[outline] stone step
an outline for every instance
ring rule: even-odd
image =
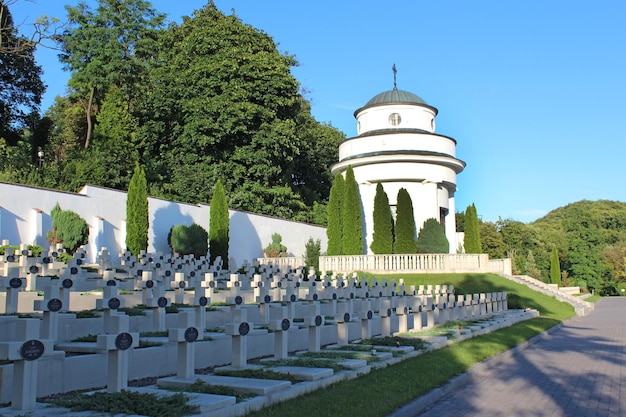
[[[266,395],[291,387],[290,381],[260,379],[212,375],[204,375],[196,374],[192,379],[186,379],[175,377],[171,377],[161,378],[157,380],[157,384],[162,387],[179,387],[184,389],[184,387],[192,384],[198,380],[210,385],[218,385],[231,388],[240,393],[249,393],[257,395]]]

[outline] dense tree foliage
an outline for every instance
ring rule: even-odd
[[[35,63],[34,56],[35,47],[26,40],[23,36],[19,36],[15,27],[12,16],[3,0],[0,4],[0,50],[0,145],[9,146],[17,145],[21,139],[20,134],[22,130],[29,125],[29,115],[38,112],[45,87],[41,79],[42,68]]]
[[[144,169],[137,164],[130,182],[127,195],[126,214],[126,248],[134,255],[138,255],[142,250],[146,250],[148,246],[149,216],[149,210],[147,188],[147,184]]]
[[[363,228],[362,205],[358,185],[355,178],[353,168],[349,165],[346,171],[344,194],[342,201],[341,213],[342,231],[342,254],[347,255],[360,255],[364,253],[363,236]]]
[[[345,189],[345,181],[341,173],[338,173],[335,177],[330,192],[329,201],[327,207],[327,228],[326,232],[328,241],[326,256],[334,256],[343,254],[342,243],[343,230],[342,221],[342,205]]]
[[[321,239],[314,240],[311,236],[305,245],[304,261],[305,259],[305,269],[308,271],[311,267],[318,271],[319,265],[319,258],[321,254]]]
[[[326,209],[332,178],[329,167],[336,159],[338,144],[346,137],[331,125],[317,122],[311,115],[309,103],[299,91],[299,85],[291,73],[296,58],[278,52],[274,41],[265,33],[241,22],[237,16],[225,16],[211,2],[180,23],[163,28],[164,17],[145,0],[97,0],[94,6],[85,2],[67,8],[69,19],[66,29],[57,39],[62,50],[61,60],[71,73],[67,97],[59,97],[41,120],[37,114],[12,125],[11,142],[0,142],[0,179],[77,192],[86,183],[126,190],[136,161],[145,168],[150,195],[192,203],[207,202],[211,196],[211,185],[221,177],[232,208],[319,224],[326,224]],[[10,84],[0,94],[22,86],[18,81],[6,78]],[[36,65],[31,71],[21,67],[19,74],[24,77],[39,73]],[[41,94],[38,90],[31,103],[37,104]],[[37,157],[40,146],[46,157]],[[19,109],[28,109],[26,102]]]
[[[282,236],[278,233],[272,233],[272,241],[269,245],[264,248],[264,252],[266,257],[283,257],[287,256],[287,250],[286,246],[282,244]]]
[[[474,204],[467,207],[464,220],[464,243],[465,253],[472,254],[477,254],[482,253],[481,241],[478,217],[476,209]]]
[[[227,201],[224,188],[220,179],[218,179],[215,185],[210,204],[209,235],[210,263],[213,264],[219,255],[222,259],[224,268],[228,266],[229,257],[229,221],[230,221]]]
[[[419,253],[449,253],[449,243],[446,236],[444,227],[434,218],[431,218],[426,220],[421,228],[420,228],[416,244],[418,254]]]
[[[374,254],[389,254],[393,253],[393,220],[389,204],[388,196],[384,190],[382,185],[379,181],[376,188],[376,192],[374,201],[373,218],[373,236],[370,248]]]
[[[69,85],[84,104],[85,118],[87,125],[84,147],[89,148],[92,130],[92,119],[98,112],[98,107],[110,87],[114,85],[124,90],[128,102],[131,102],[136,93],[138,83],[147,70],[149,61],[155,54],[157,31],[165,19],[165,15],[157,13],[149,2],[142,0],[98,0],[98,7],[94,12],[85,1],[80,3],[75,7],[67,6],[70,26],[58,39],[63,52],[59,57],[71,74]]]
[[[397,195],[397,201],[395,231],[395,237],[394,252],[400,254],[411,254],[416,253],[416,229],[414,217],[413,204],[410,196],[407,190],[401,187]]]

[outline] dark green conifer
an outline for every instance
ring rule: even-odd
[[[401,254],[411,254],[416,253],[416,233],[412,201],[406,189],[402,188],[398,191],[397,200],[396,220],[395,227],[395,236],[394,253]]]
[[[376,188],[376,192],[374,201],[373,220],[373,237],[370,249],[376,254],[389,254],[393,253],[393,222],[388,197],[381,184],[379,181]]]
[[[364,250],[363,239],[362,207],[358,185],[355,178],[353,169],[350,165],[346,172],[344,194],[342,204],[341,218],[342,224],[342,250],[344,255],[362,255]]]
[[[465,214],[465,220],[464,229],[465,233],[464,238],[464,243],[465,253],[472,254],[478,254],[482,253],[479,225],[476,208],[473,203],[467,207]]]
[[[561,286],[561,276],[560,263],[559,259],[558,252],[556,245],[553,245],[552,249],[550,269],[550,282],[557,285]]]
[[[146,176],[143,168],[136,164],[133,175],[129,184],[127,196],[126,219],[126,248],[134,255],[138,255],[142,250],[146,250],[148,246],[149,213]]]
[[[344,196],[345,182],[343,177],[340,173],[335,176],[333,184],[330,191],[330,195],[327,210],[328,215],[327,220],[327,228],[326,232],[328,240],[326,255],[331,256],[342,255],[342,222],[341,217],[343,194]]]
[[[219,255],[223,262],[223,267],[228,268],[229,242],[229,211],[224,188],[219,178],[216,183],[212,198],[210,204],[209,244],[210,260],[212,265]]]

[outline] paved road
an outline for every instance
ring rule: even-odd
[[[469,416],[501,417],[550,416],[574,416],[578,417],[603,416],[626,416],[626,297],[620,298],[606,298],[598,302],[594,311],[588,316],[575,318],[567,322],[560,328],[520,353],[489,369],[471,377],[454,391],[446,395],[419,415],[420,417]]]

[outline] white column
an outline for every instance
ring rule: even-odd
[[[456,218],[455,213],[456,213],[454,192],[452,192],[448,201],[448,213],[445,220],[445,233],[449,243],[449,254],[455,254],[458,247],[458,243],[456,239]]]
[[[35,245],[40,244],[44,245],[45,241],[43,234],[43,223],[42,219],[43,215],[43,211],[38,208],[33,208],[31,212],[32,219],[30,225],[30,231],[31,235],[29,241]],[[18,244],[21,242],[17,242]]]

